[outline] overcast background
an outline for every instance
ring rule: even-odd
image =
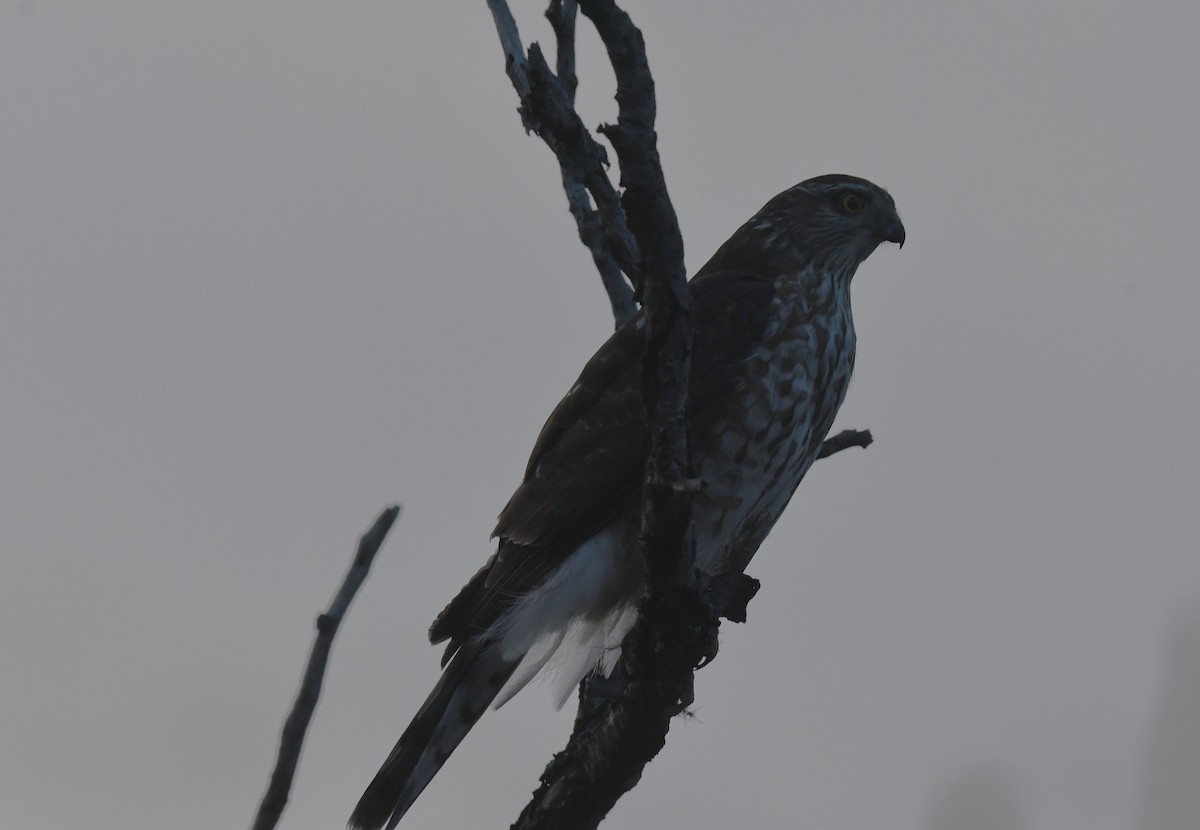
[[[406,508],[341,632],[283,828],[338,828],[436,677],[438,653],[423,640],[428,622],[492,550],[487,537],[546,415],[611,327],[608,304],[566,211],[552,154],[523,132],[485,4],[381,0],[0,2],[0,825],[7,828],[219,828],[247,826],[263,788],[313,631],[362,531],[387,502]],[[859,370],[837,426],[872,429],[876,445],[818,463],[749,571],[764,582],[746,626],[725,625],[720,659],[699,675],[695,718],[674,724],[667,746],[604,827],[938,830],[1178,830],[1200,826],[1200,479],[1197,235],[1200,5],[1193,2],[626,2],[645,35],[658,89],[660,147],[693,270],[772,194],[812,175],[846,171],[889,188],[909,229],[906,248],[882,247],[855,279]],[[508,827],[571,721],[536,688],[485,719],[405,819],[412,828]],[[581,101],[589,125],[613,117],[611,78],[594,36],[581,21]],[[540,1],[515,4],[524,37],[550,40]]]

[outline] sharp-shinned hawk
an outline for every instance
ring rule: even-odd
[[[442,676],[360,800],[349,825],[366,830],[395,825],[489,705],[503,703],[545,667],[554,665],[566,697],[589,670],[610,667],[623,637],[634,622],[644,585],[637,545],[648,429],[641,384],[645,322],[639,314],[618,329],[593,357],[541,430],[522,481],[498,518],[498,550],[433,622],[431,642],[446,642]],[[905,233],[891,196],[871,182],[846,175],[828,175],[808,180],[777,195],[725,242],[691,280],[693,350],[688,413],[693,462],[702,484],[693,501],[697,568],[714,575],[744,568],[784,509],[820,449],[846,393],[856,355],[849,286],[857,268],[883,240],[903,244]]]

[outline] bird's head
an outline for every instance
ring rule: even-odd
[[[783,192],[768,202],[755,218],[772,229],[775,245],[796,250],[810,260],[827,261],[830,265],[855,268],[885,240],[903,246],[905,231],[892,198],[886,191],[867,180],[842,174],[832,174],[807,180]]]
[[[903,245],[906,234],[893,199],[886,191],[867,180],[843,174],[832,174],[809,179],[775,196],[726,243],[705,269],[755,266],[778,271],[797,271],[813,265],[820,271],[850,275],[884,240]]]

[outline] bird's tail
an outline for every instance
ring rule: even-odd
[[[438,682],[359,801],[349,821],[351,830],[377,830],[386,824],[389,830],[395,826],[498,694],[520,661],[503,658],[497,643],[467,643],[463,645],[448,664]]]

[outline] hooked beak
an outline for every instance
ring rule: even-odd
[[[884,219],[879,229],[880,236],[886,241],[896,243],[902,248],[906,238],[905,229],[897,213],[893,210]]]

